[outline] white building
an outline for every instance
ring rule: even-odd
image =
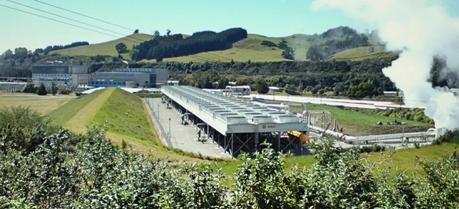
[[[71,88],[75,88],[81,85],[87,85],[92,78],[92,74],[89,74],[89,70],[88,66],[82,65],[75,65],[63,64],[60,63],[56,64],[40,64],[32,66],[32,81],[35,85],[39,85],[44,84],[47,89],[50,89],[53,83],[59,86],[65,86]]]
[[[250,95],[251,93],[251,87],[247,85],[244,85],[240,86],[226,86],[226,90],[230,91],[230,93],[237,95]]]
[[[27,84],[26,82],[0,82],[0,91],[13,92],[20,92],[24,90]]]

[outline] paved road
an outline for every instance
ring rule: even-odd
[[[207,156],[221,158],[230,158],[231,156],[223,151],[225,150],[217,144],[212,142],[213,141],[201,142],[197,141],[197,130],[195,126],[189,125],[181,125],[181,115],[175,108],[167,109],[166,104],[161,103],[161,98],[150,98],[145,100],[149,108],[149,112],[151,117],[154,122],[159,135],[160,135],[161,140],[166,146],[183,150],[188,152],[197,153]],[[170,132],[169,129],[169,122],[170,124]]]

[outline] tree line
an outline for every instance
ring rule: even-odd
[[[218,33],[211,31],[196,32],[191,36],[183,39],[182,35],[173,35],[174,38],[167,38],[171,35],[161,36],[156,36],[152,40],[144,42],[134,47],[132,55],[132,60],[155,59],[159,61],[165,58],[183,56],[194,54],[207,51],[222,50],[227,49],[232,47],[232,44],[247,37],[247,30],[240,28],[231,28]]]
[[[80,46],[84,46],[89,45],[89,43],[85,41],[80,41],[82,42],[74,42],[70,44],[66,45],[61,45],[47,46],[47,47],[43,49],[36,49],[36,51],[38,50],[39,53],[47,54],[52,51],[64,49],[76,47]]]
[[[457,155],[453,154],[449,157],[433,162],[419,161],[425,175],[410,175],[402,173],[389,174],[386,170],[380,175],[375,175],[372,166],[358,149],[345,150],[333,147],[330,141],[325,140],[321,143],[308,145],[314,152],[314,162],[309,168],[285,170],[284,156],[276,153],[267,145],[262,151],[249,155],[241,155],[241,163],[234,174],[234,187],[224,186],[222,173],[212,168],[207,164],[179,164],[155,160],[112,145],[100,128],[92,127],[86,134],[78,135],[61,128],[50,125],[49,121],[24,107],[0,111],[0,189],[0,208],[197,208],[261,208],[265,209],[284,208],[294,209],[298,208],[459,208],[459,184],[457,180],[459,173],[459,161]],[[457,131],[446,134],[444,140],[459,140]]]
[[[316,95],[322,95],[326,92],[332,92],[336,96],[346,96],[360,98],[382,95],[384,91],[393,91],[397,90],[394,83],[381,72],[383,68],[389,66],[396,57],[389,59],[379,59],[360,61],[332,61],[310,62],[268,62],[264,63],[238,62],[220,63],[222,62],[188,63],[179,63],[175,62],[150,64],[151,65],[140,65],[146,67],[155,67],[168,69],[172,79],[179,79],[184,85],[191,85],[203,88],[220,88],[226,86],[229,81],[235,81],[239,85],[251,85],[253,90],[257,90],[257,85],[258,80],[262,80],[269,86],[274,86],[287,89],[289,94],[302,94],[302,92],[309,92]]]

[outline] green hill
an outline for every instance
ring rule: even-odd
[[[178,153],[165,147],[160,143],[146,109],[143,100],[137,96],[119,89],[111,88],[92,93],[92,94],[82,96],[69,102],[52,112],[49,117],[54,124],[61,125],[76,133],[81,133],[86,132],[88,125],[102,125],[106,127],[108,138],[115,144],[121,146],[124,144],[131,148],[135,152],[148,155],[154,158],[167,158],[173,160],[188,160],[195,161],[199,159]]]
[[[247,38],[238,42],[233,45],[233,48],[225,50],[199,53],[193,55],[171,58],[165,59],[165,61],[171,61],[184,62],[195,61],[199,62],[208,61],[216,61],[227,62],[232,60],[234,61],[245,62],[249,60],[253,62],[265,62],[288,61],[281,56],[282,50],[276,47],[270,47],[260,44],[264,41],[269,41],[278,44],[283,38],[295,51],[295,60],[305,60],[307,49],[311,45],[307,39],[307,35],[299,34],[286,37],[270,37],[254,34],[249,34]]]
[[[337,53],[332,56],[331,59],[340,60],[352,60],[357,61],[366,59],[371,58],[384,58],[388,57],[393,56],[391,52],[386,52],[384,46],[370,46],[358,47],[350,49],[345,50]]]
[[[288,46],[294,49],[295,52],[294,57],[296,61],[305,61],[307,51],[312,44],[310,41],[312,36],[303,34],[297,34],[285,37],[270,37],[254,34],[249,34],[247,38],[235,43],[232,48],[225,50],[204,52],[191,55],[164,59],[164,61],[189,62],[203,62],[210,61],[227,62],[231,61],[244,62],[250,61],[255,62],[265,62],[288,61],[282,57],[282,50],[276,47],[269,47],[261,44],[264,41],[269,41],[277,44],[282,40],[287,41]],[[107,42],[52,51],[51,54],[58,54],[66,56],[94,56],[98,55],[113,56],[118,55],[115,49],[116,44],[121,43],[125,44],[130,51],[134,45],[152,39],[152,35],[142,34],[134,34],[126,37]],[[344,60],[360,60],[370,58],[378,58],[382,56],[388,56],[391,54],[384,51],[384,47],[379,45],[370,37],[370,43],[374,46],[368,47],[359,47],[345,50],[337,53],[330,57],[331,59]],[[124,59],[130,59],[129,54],[123,54]],[[141,62],[156,62],[153,60],[144,60]]]
[[[115,46],[120,43],[124,43],[130,51],[134,45],[151,39],[152,37],[151,35],[143,34],[133,34],[122,38],[102,43],[95,44],[91,44],[86,46],[82,46],[58,50],[50,52],[52,54],[58,54],[68,56],[95,56],[99,55],[114,56],[118,56]]]

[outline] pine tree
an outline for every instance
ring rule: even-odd
[[[38,95],[47,95],[48,92],[47,91],[43,83],[41,84],[40,85],[38,89],[37,92]]]

